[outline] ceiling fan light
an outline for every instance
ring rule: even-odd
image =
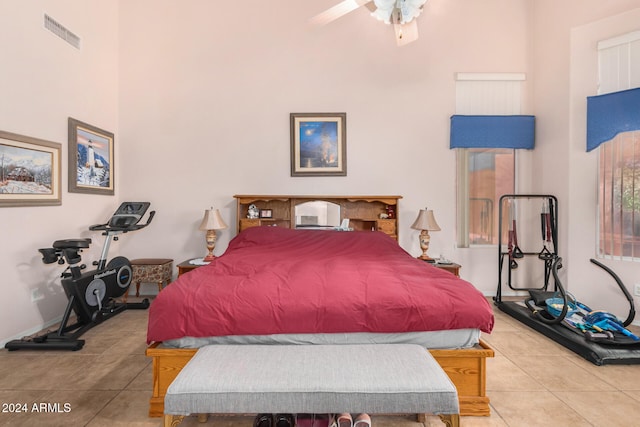
[[[398,5],[400,10],[401,20],[402,23],[408,23],[419,16],[422,13],[424,5],[426,2],[426,0],[399,0]]]
[[[373,0],[376,7],[376,10],[372,14],[375,18],[388,24],[392,22],[395,24],[398,22],[405,24],[410,22],[421,14],[426,0]]]
[[[384,22],[387,24],[391,24],[391,16],[396,8],[396,0],[374,0],[374,2],[376,9],[372,14],[375,18]]]
[[[339,3],[310,19],[310,23],[318,25],[324,25],[362,6],[366,6],[375,18],[388,24],[393,24],[395,36],[398,46],[406,45],[418,39],[417,17],[422,13],[423,7],[427,0],[341,0]]]

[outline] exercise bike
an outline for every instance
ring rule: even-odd
[[[10,351],[22,349],[65,350],[77,351],[83,347],[85,340],[77,339],[86,331],[127,309],[147,309],[150,304],[148,298],[138,303],[128,303],[116,302],[115,298],[123,296],[128,290],[132,280],[132,268],[129,260],[121,256],[116,257],[107,262],[107,256],[111,242],[117,240],[119,234],[142,229],[149,225],[155,214],[155,210],[149,213],[146,223],[139,224],[151,204],[147,202],[124,202],[120,206],[107,223],[89,226],[90,231],[101,231],[105,238],[100,259],[92,263],[97,269],[83,272],[87,265],[81,264],[81,251],[88,248],[92,242],[90,238],[58,240],[54,242],[51,248],[39,249],[44,264],[69,264],[61,275],[61,283],[68,299],[68,303],[57,331],[49,332],[33,337],[10,341],[4,345]],[[72,311],[76,317],[75,323],[69,324]]]

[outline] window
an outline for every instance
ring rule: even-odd
[[[468,239],[470,245],[481,245],[485,244],[496,245],[498,238],[497,228],[498,220],[498,205],[501,195],[514,193],[515,173],[515,149],[468,148],[464,151],[468,158],[467,164],[468,190]]]
[[[488,141],[480,142],[474,139],[474,132],[468,132],[469,141],[458,145],[453,144],[454,123],[452,118],[452,147],[457,149],[457,247],[468,247],[472,245],[496,245],[498,241],[498,226],[499,200],[502,195],[515,193],[516,159],[516,151],[510,143],[503,144],[499,137],[490,136]],[[502,73],[494,74],[459,73],[456,82],[456,115],[475,115],[479,118],[498,117],[514,118],[521,110],[521,86],[525,76],[521,74]],[[527,121],[527,126],[534,123]]]
[[[598,254],[602,257],[633,258],[640,259],[640,131],[621,133],[612,140],[600,146],[599,171],[599,225]]]
[[[640,260],[640,131],[635,130],[621,133],[599,146],[598,179],[598,227],[597,252],[599,257],[604,257],[633,260]],[[599,80],[599,95],[640,87],[640,31],[600,42],[598,46]]]

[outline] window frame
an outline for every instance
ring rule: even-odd
[[[497,241],[494,243],[472,243],[470,238],[471,226],[469,187],[470,187],[469,166],[471,148],[456,148],[456,163],[458,168],[464,167],[464,170],[458,170],[457,174],[458,178],[457,187],[457,201],[456,217],[458,226],[457,239],[457,243],[458,247],[467,248],[481,247],[481,248],[498,246],[499,238],[498,222],[499,200],[499,195],[493,204],[492,233],[492,240]],[[512,157],[512,168],[513,180],[511,183],[512,189],[504,194],[514,194],[517,187],[518,180],[517,175],[518,153],[518,149],[498,148],[486,148],[486,150],[493,152],[502,152],[511,151]]]
[[[520,115],[522,111],[523,83],[526,79],[526,74],[522,73],[456,73],[456,114],[469,115]],[[456,154],[456,170],[457,186],[456,195],[456,244],[458,248],[486,248],[497,247],[497,243],[485,244],[470,244],[469,191],[469,148],[455,148]],[[513,190],[517,189],[518,183],[518,150],[513,149]],[[497,218],[499,200],[494,200],[494,217]],[[497,224],[494,229],[494,233],[498,233]]]

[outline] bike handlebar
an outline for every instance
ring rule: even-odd
[[[136,221],[135,223],[122,226],[117,225],[113,225],[109,222],[102,224],[98,224],[90,226],[88,230],[95,231],[101,231],[110,232],[110,231],[127,233],[126,232],[139,230],[146,227],[151,223],[156,211],[150,211],[146,223],[140,224]],[[130,218],[136,218],[133,214]],[[137,217],[138,221],[142,218],[138,218]]]

